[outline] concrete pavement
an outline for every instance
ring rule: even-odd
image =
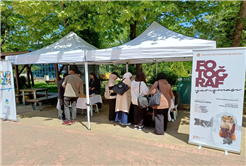
[[[30,105],[26,106],[18,105],[18,117],[21,122],[9,122],[7,121],[1,122],[2,128],[2,165],[245,165],[245,116],[244,119],[242,145],[242,152],[240,155],[231,153],[227,156],[221,151],[204,148],[197,150],[197,146],[187,144],[189,129],[189,112],[180,112],[178,120],[173,123],[169,123],[167,133],[163,136],[152,134],[153,128],[149,127],[143,131],[134,130],[131,126],[123,128],[116,124],[109,123],[107,120],[107,106],[106,104],[99,114],[95,113],[91,119],[92,121],[91,126],[92,130],[88,131],[85,126],[87,125],[86,119],[82,115],[78,114],[78,123],[70,126],[62,126],[60,121],[56,120],[57,112],[54,107],[47,105],[42,112],[32,111]]]

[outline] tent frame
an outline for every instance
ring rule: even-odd
[[[157,68],[157,62],[190,61],[191,61],[193,56],[193,49],[212,48],[216,48],[216,41],[200,39],[183,35],[179,33],[170,30],[164,27],[157,22],[153,22],[144,32],[134,39],[124,44],[114,47],[100,50],[85,41],[74,33],[71,32],[61,39],[51,45],[47,46],[47,50],[43,48],[32,53],[24,54],[21,58],[17,56],[10,58],[15,64],[36,64],[45,63],[73,64],[84,64],[85,66],[86,101],[87,108],[88,128],[90,131],[90,118],[89,114],[90,110],[89,89],[88,64],[126,64],[126,71],[128,72],[128,64],[151,63],[156,63]],[[56,66],[56,76],[59,77],[58,68],[58,64]],[[33,54],[33,59],[27,59]],[[73,50],[68,48],[73,46]],[[59,43],[60,47],[56,47]],[[26,56],[26,59],[22,59]],[[49,59],[50,56],[53,59]]]

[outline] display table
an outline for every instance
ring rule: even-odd
[[[91,110],[93,110],[93,105],[97,106],[96,107],[96,108],[95,112],[99,113],[99,111],[96,103],[102,103],[102,99],[101,95],[95,95],[91,96],[90,94],[90,102]],[[82,97],[80,97],[78,98],[76,108],[83,109],[87,109],[86,102],[86,96]],[[93,116],[93,111],[91,111],[91,116]]]

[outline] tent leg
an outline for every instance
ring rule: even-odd
[[[126,63],[126,72],[128,72],[128,63]]]
[[[86,97],[87,111],[88,128],[88,130],[91,130],[90,125],[90,105],[89,101],[90,103],[89,98],[89,82],[88,67],[88,62],[85,62],[85,79],[86,89],[85,87],[86,91]]]

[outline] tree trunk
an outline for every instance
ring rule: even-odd
[[[131,41],[132,40],[135,38],[136,38],[137,34],[136,33],[136,29],[137,21],[133,21],[135,22],[132,24],[130,24],[130,37],[129,35]],[[136,71],[138,72],[142,72],[142,64],[136,64]]]
[[[59,78],[59,73],[58,64],[56,62],[55,66],[56,80],[58,86]]]
[[[67,24],[68,20],[69,19],[65,18],[63,20],[64,27],[67,27]],[[60,2],[62,3],[62,10],[65,11],[66,7],[65,3]]]
[[[20,94],[19,82],[19,78],[18,65],[13,66],[15,67],[15,77],[16,81],[17,95],[19,96]],[[20,97],[19,97],[18,97],[18,101],[21,101]]]
[[[2,46],[5,42],[7,38],[8,26],[8,22],[7,21],[8,17],[6,17],[5,20],[5,25],[4,23],[5,29],[5,31],[4,38],[1,43],[1,53],[5,53],[4,52],[2,48]]]
[[[136,29],[137,21],[133,21],[135,22],[132,24],[130,24],[130,37],[129,35],[131,41],[132,40],[135,38],[136,38]]]
[[[234,32],[232,38],[232,45],[230,46],[235,47],[239,47],[240,45],[241,40],[242,32],[245,26],[245,23],[244,25],[243,21],[246,16],[246,1],[242,1],[240,11],[238,17],[239,15],[239,19],[237,20],[237,24]]]

